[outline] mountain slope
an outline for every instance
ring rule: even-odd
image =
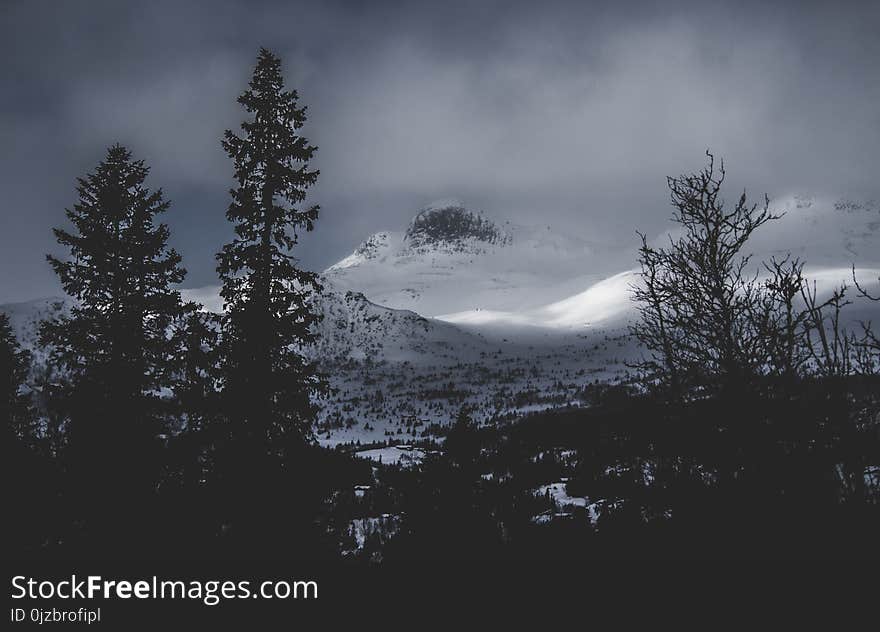
[[[324,316],[316,327],[317,343],[304,350],[307,356],[329,363],[368,359],[372,361],[417,362],[422,358],[430,358],[432,362],[447,355],[448,350],[457,349],[456,356],[473,356],[486,346],[486,342],[477,335],[465,332],[451,324],[423,317],[410,311],[392,309],[374,304],[359,293],[348,291],[339,291],[329,285],[323,294],[314,298],[316,310]],[[35,364],[45,362],[45,356],[38,344],[38,329],[41,321],[69,312],[73,302],[68,298],[52,297],[19,303],[0,305],[0,310],[8,314],[12,328],[23,347],[35,354]],[[200,302],[209,311],[219,312],[222,305],[217,286],[182,290],[183,299]]]
[[[317,329],[318,344],[303,351],[317,362],[328,378],[331,390],[321,402],[316,428],[321,444],[330,445],[347,442],[410,442],[433,434],[456,417],[461,406],[468,405],[478,422],[545,408],[578,404],[585,382],[623,375],[623,360],[633,353],[630,342],[616,334],[604,332],[590,336],[537,334],[530,339],[519,335],[507,337],[497,329],[490,336],[404,310],[393,310],[370,302],[362,294],[330,288],[315,302],[324,317]],[[71,301],[53,298],[0,306],[0,311],[9,312],[15,332],[24,347],[35,352],[34,372],[46,367],[46,356],[36,343],[40,320],[68,311]],[[206,305],[218,306],[217,287],[183,290],[184,298],[204,301]]]
[[[804,273],[811,284],[815,284],[820,298],[829,296],[834,289],[842,284],[852,286],[853,266],[859,283],[875,287],[880,271],[880,205],[874,202],[817,200],[800,196],[791,196],[775,202],[771,208],[780,218],[765,225],[755,234],[749,244],[752,271],[760,278],[765,272],[760,263],[771,258],[797,257],[805,264]],[[487,330],[500,327],[540,327],[554,329],[579,329],[597,326],[612,327],[623,325],[636,314],[631,299],[631,287],[640,280],[637,269],[629,269],[588,284],[583,290],[564,298],[536,306],[512,310],[478,308],[439,314],[436,318],[471,328]],[[850,308],[845,316],[852,322],[869,318],[876,310],[874,304],[859,304]],[[670,230],[653,239],[654,245],[663,246],[678,233]]]

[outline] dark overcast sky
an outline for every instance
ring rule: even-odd
[[[190,274],[185,286],[215,283],[213,255],[232,233],[224,218],[232,168],[218,144],[224,128],[236,128],[244,115],[234,100],[246,84],[259,45],[270,47],[282,56],[289,85],[297,88],[311,115],[304,132],[317,146],[321,181],[311,197],[325,208],[317,230],[302,241],[302,262],[318,270],[340,258],[371,232],[401,227],[421,205],[439,197],[458,197],[494,216],[555,225],[593,239],[632,239],[634,229],[660,231],[668,215],[664,176],[700,168],[705,147],[724,157],[733,186],[778,195],[795,192],[857,196],[877,195],[880,116],[880,3],[736,2],[368,2],[150,1],[14,2],[0,1],[0,141],[0,219],[0,302],[28,299],[60,291],[43,255],[56,249],[50,232],[75,199],[74,179],[93,168],[109,144],[121,141],[152,166],[150,186],[163,187],[174,205],[166,217]]]

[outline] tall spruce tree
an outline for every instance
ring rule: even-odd
[[[251,116],[241,124],[242,135],[226,130],[223,147],[233,161],[236,184],[226,216],[235,226],[235,237],[217,256],[225,309],[223,328],[225,409],[231,420],[230,431],[240,458],[243,450],[252,450],[251,455],[284,455],[310,441],[315,410],[311,398],[323,385],[314,365],[304,358],[300,349],[314,340],[312,327],[318,319],[309,302],[310,293],[321,290],[316,274],[299,268],[292,252],[301,231],[311,231],[320,209],[317,205],[303,206],[307,189],[316,182],[319,172],[308,168],[316,148],[297,132],[306,121],[306,107],[299,107],[297,91],[284,89],[280,58],[262,48],[249,87],[237,100]]]
[[[69,313],[41,324],[41,342],[49,347],[52,361],[66,380],[61,396],[70,417],[68,459],[78,490],[88,490],[97,503],[107,502],[107,493],[131,500],[154,489],[158,466],[157,437],[166,430],[168,405],[163,394],[171,383],[178,343],[168,333],[171,324],[195,306],[182,303],[179,291],[171,288],[185,277],[180,255],[168,245],[169,227],[154,220],[170,207],[161,190],[151,191],[143,185],[150,169],[140,160],[133,160],[130,152],[119,144],[112,146],[94,172],[78,180],[78,202],[65,213],[74,229],[54,229],[58,243],[69,248],[70,258],[47,257],[65,290],[76,301]]]

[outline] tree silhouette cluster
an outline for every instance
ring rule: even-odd
[[[300,207],[319,174],[308,167],[315,150],[299,132],[307,117],[295,91],[285,91],[280,58],[262,48],[249,87],[238,100],[248,114],[240,136],[228,130],[222,143],[234,165],[235,185],[227,215],[236,237],[216,255],[225,308],[221,316],[207,313],[197,304],[183,301],[176,287],[186,277],[181,257],[169,244],[169,226],[156,220],[171,207],[161,189],[152,191],[145,184],[150,169],[121,145],[112,145],[95,171],[78,180],[78,201],[66,213],[71,228],[54,229],[58,243],[68,249],[69,257],[47,257],[74,306],[41,324],[39,339],[47,354],[51,374],[41,381],[42,406],[56,417],[64,438],[55,450],[44,450],[59,481],[58,504],[69,517],[48,534],[44,524],[36,525],[33,545],[63,542],[69,551],[117,553],[159,543],[182,548],[226,537],[224,547],[253,552],[261,540],[252,531],[271,522],[258,509],[276,505],[278,490],[304,469],[314,450],[311,428],[316,414],[312,399],[323,383],[314,366],[302,357],[318,317],[312,310],[309,295],[321,290],[314,273],[300,269],[292,253],[300,232],[312,230],[319,207]],[[29,358],[16,344],[6,315],[0,319],[0,407],[11,442],[40,451],[38,416],[24,390]],[[296,521],[289,509],[277,529]],[[301,523],[307,523],[310,511],[302,507]],[[20,451],[13,462],[23,464]]]

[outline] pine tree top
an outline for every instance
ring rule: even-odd
[[[77,179],[78,202],[65,211],[73,229],[53,228],[58,243],[69,248],[71,258],[63,260],[48,254],[48,260],[58,275],[67,294],[74,297],[82,304],[102,309],[120,301],[125,296],[155,297],[165,294],[167,285],[181,282],[187,272],[180,266],[181,256],[166,244],[171,232],[166,224],[154,222],[155,216],[167,211],[171,203],[164,199],[162,188],[152,191],[144,185],[149,169],[142,160],[133,160],[131,151],[117,143],[108,149],[105,157],[93,172]]]
[[[230,191],[232,199],[226,214],[228,220],[235,224],[235,239],[218,254],[218,270],[224,281],[223,295],[228,303],[241,304],[245,293],[255,290],[274,295],[274,281],[295,283],[301,287],[317,286],[317,277],[296,267],[296,260],[289,252],[297,243],[299,230],[311,231],[318,216],[319,206],[298,207],[306,199],[307,191],[317,180],[319,172],[308,167],[316,149],[298,131],[306,121],[306,106],[299,107],[296,90],[285,90],[280,59],[264,47],[260,51],[249,87],[237,100],[252,116],[241,123],[241,136],[227,129],[222,144],[233,163],[237,187]],[[239,282],[241,273],[255,275],[255,285]]]

